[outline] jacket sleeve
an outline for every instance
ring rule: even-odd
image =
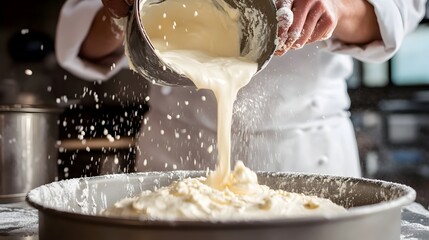
[[[78,56],[80,47],[86,36],[90,28],[95,15],[102,6],[101,0],[68,0],[63,6],[61,10],[57,26],[56,35],[56,54],[59,65],[78,77],[88,80],[102,81],[107,79],[114,75],[123,67],[127,66],[127,61],[124,56],[115,64],[113,66],[109,67],[86,61]]]
[[[367,62],[382,62],[387,60],[392,57],[399,48],[405,36],[409,33],[414,30],[423,17],[425,12],[425,8],[426,0],[366,0],[373,5],[382,37],[382,41],[375,41],[363,46],[349,45],[343,43],[337,39],[332,38],[326,41],[328,51],[330,51],[349,55],[359,60]]]

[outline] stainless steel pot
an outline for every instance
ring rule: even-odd
[[[0,203],[22,201],[30,190],[41,185],[54,181],[57,174],[57,150],[55,146],[58,136],[58,130],[57,119],[61,109],[51,108],[44,108],[13,106],[0,106]]]
[[[187,77],[176,72],[158,56],[155,49],[150,40],[142,23],[140,14],[141,9],[148,5],[157,4],[164,1],[154,0],[134,0],[133,10],[128,19],[126,29],[126,34],[125,38],[127,51],[126,51],[135,71],[143,76],[154,84],[168,86],[194,86],[193,82]],[[225,0],[229,5],[243,13],[240,18],[240,22],[243,27],[243,35],[241,39],[241,56],[245,56],[251,50],[259,49],[256,58],[258,65],[258,72],[266,66],[272,57],[276,48],[275,42],[277,35],[277,31],[276,8],[273,1],[269,0]],[[259,16],[256,21],[252,16]],[[254,31],[258,28],[258,32]]]
[[[135,240],[139,239],[152,240],[176,239],[180,240],[199,239],[212,240],[216,239],[229,240],[243,239],[250,240],[262,239],[325,240],[400,240],[400,223],[401,207],[412,202],[415,198],[415,190],[403,185],[374,180],[328,176],[279,173],[258,173],[259,182],[273,188],[319,196],[327,198],[350,209],[347,213],[327,218],[323,217],[293,218],[288,219],[214,222],[206,221],[153,221],[97,216],[99,212],[122,198],[136,195],[145,190],[167,185],[175,180],[203,175],[203,172],[178,172],[157,173],[157,172],[115,175],[69,180],[52,183],[33,190],[27,196],[27,202],[39,210],[39,240],[57,239],[70,240],[78,239],[83,240],[102,239],[107,240],[120,239]]]

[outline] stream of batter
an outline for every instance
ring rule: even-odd
[[[277,190],[273,190],[263,185],[259,185],[256,174],[239,161],[231,172],[230,152],[231,148],[231,125],[234,102],[239,89],[246,85],[257,71],[256,59],[249,57],[257,55],[251,53],[246,56],[240,56],[241,29],[240,20],[240,13],[221,0],[169,0],[156,4],[144,6],[141,17],[145,28],[160,58],[179,73],[188,76],[199,89],[209,89],[213,91],[218,102],[217,113],[217,142],[218,158],[216,168],[206,177],[186,179],[155,191],[145,191],[138,197],[125,199],[104,211],[104,215],[174,220],[183,219],[233,219],[266,218],[320,214],[327,215],[346,211],[343,207],[334,204],[330,200]]]

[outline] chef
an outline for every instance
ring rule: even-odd
[[[353,71],[352,57],[365,62],[380,62],[388,60],[398,49],[405,35],[414,29],[423,16],[426,0],[277,0],[279,26],[278,35],[280,39],[276,55],[262,71],[255,76],[247,86],[240,90],[235,103],[232,131],[232,161],[241,160],[253,170],[302,172],[354,176],[361,174],[355,137],[348,110],[350,104],[345,80]],[[216,161],[216,101],[212,92],[191,87],[170,87],[151,85],[149,96],[150,111],[146,114],[139,136],[137,164],[138,171],[214,168]],[[63,6],[58,23],[56,41],[57,58],[61,66],[77,76],[91,81],[103,81],[112,77],[122,68],[127,67],[127,61],[123,53],[123,33],[110,19],[126,16],[132,4],[132,0],[68,0]]]

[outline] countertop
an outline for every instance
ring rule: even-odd
[[[0,204],[0,240],[38,240],[38,217],[37,210],[32,208],[25,203],[16,203],[14,204]],[[417,203],[413,203],[406,207],[402,210],[401,233],[400,240],[429,240],[429,211],[421,205]]]

